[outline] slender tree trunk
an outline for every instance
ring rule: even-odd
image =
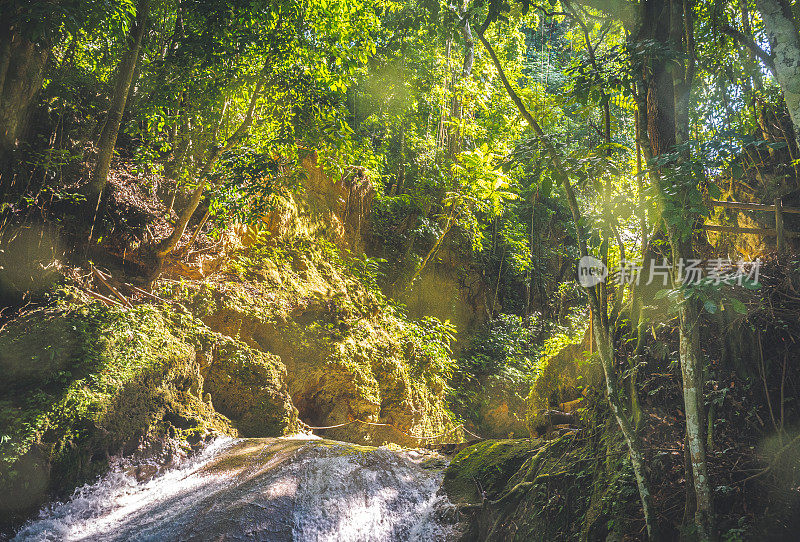
[[[683,383],[683,390],[686,420],[686,431],[696,499],[695,524],[698,530],[698,539],[707,540],[713,536],[713,509],[709,481],[707,472],[706,443],[703,437],[703,425],[705,420],[704,407],[704,371],[699,329],[700,310],[695,299],[686,299],[680,312],[680,327],[679,350]]]
[[[450,63],[452,43],[452,36],[448,36],[446,43],[446,63],[445,68],[448,72],[448,76],[445,80],[445,89],[444,87],[445,96],[441,105],[441,112],[437,132],[437,148],[444,148],[448,141],[447,104],[447,100],[448,86],[452,90],[453,85],[449,78],[451,68]]]
[[[267,71],[269,59],[267,60],[262,69],[261,73],[250,98],[245,116],[238,128],[225,142],[224,146],[214,146],[197,176],[198,185],[192,193],[189,203],[179,214],[177,222],[171,234],[155,247],[156,265],[155,275],[160,273],[165,259],[178,245],[185,231],[188,224],[201,201],[205,191],[208,177],[223,153],[229,150],[242,141],[248,134],[254,118],[255,109],[264,84],[264,77]]]
[[[689,97],[694,75],[694,49],[691,10],[686,0],[648,0],[643,4],[642,31],[638,39],[649,39],[668,47],[682,48],[688,60],[673,63],[671,73],[664,58],[650,59],[643,78],[647,87],[647,130],[652,156],[656,157],[674,152],[677,144],[687,143],[689,132],[688,115]],[[705,442],[702,436],[702,424],[704,419],[703,356],[699,334],[699,311],[696,300],[689,298],[679,306],[679,353],[682,373],[686,426],[696,500],[695,526],[699,540],[709,540],[713,532],[713,512],[707,468]],[[695,257],[691,237],[678,230],[670,221],[665,221],[677,285],[679,264]],[[661,192],[661,208],[668,197],[682,199],[684,194],[669,195],[661,179],[658,171],[654,171],[652,178]],[[691,160],[689,150],[683,148],[677,160]],[[684,220],[694,226],[697,216],[686,216]]]
[[[659,537],[656,527],[657,521],[654,515],[652,500],[652,495],[649,488],[649,471],[639,435],[628,414],[623,409],[618,399],[621,395],[615,369],[613,346],[607,327],[602,325],[599,318],[593,318],[593,329],[595,342],[605,376],[607,400],[617,423],[621,430],[626,442],[636,480],[649,538],[656,541]]]
[[[173,141],[174,149],[168,161],[164,166],[163,173],[166,178],[175,180],[183,166],[189,147],[191,139],[190,136],[190,130],[191,126],[188,118],[185,114],[179,123],[175,140]]]
[[[417,267],[414,273],[408,283],[406,289],[410,289],[416,280],[425,268],[430,259],[431,259],[438,249],[446,236],[451,229],[455,221],[455,211],[451,211],[444,228],[434,244],[428,252],[422,262]]]
[[[106,184],[110,166],[115,146],[133,79],[149,12],[149,0],[140,0],[137,4],[137,19],[130,31],[129,40],[130,44],[128,49],[124,54],[118,66],[109,111],[98,142],[98,150],[97,161],[89,184],[87,188],[88,198],[92,204],[99,199]]]
[[[528,239],[529,260],[529,264],[526,271],[526,288],[525,311],[526,322],[531,313],[532,297],[532,286],[534,258],[535,234],[535,218],[536,214],[535,210],[538,197],[538,190],[531,196],[531,210],[530,231]]]

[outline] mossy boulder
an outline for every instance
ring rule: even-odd
[[[542,362],[539,373],[531,385],[527,400],[527,408],[526,423],[531,436],[539,436],[542,432],[542,428],[549,424],[549,410],[563,410],[563,405],[581,398],[583,390],[599,385],[602,381],[603,375],[599,362],[590,354],[591,340],[590,332],[588,328],[581,341],[562,347],[559,351]]]
[[[287,369],[287,381],[293,404],[299,409],[301,420],[313,426],[349,425],[325,430],[325,437],[367,444],[396,443],[415,447],[421,442],[458,441],[460,437],[446,404],[446,376],[452,362],[444,342],[420,337],[429,332],[430,323],[412,323],[396,309],[359,273],[365,263],[363,259],[342,256],[331,244],[298,240],[293,244],[252,247],[236,256],[225,271],[202,282],[170,283],[161,293],[181,302],[214,331],[239,339],[255,349],[278,356]],[[437,439],[419,440],[416,436],[437,436]]]
[[[223,339],[215,350],[213,363],[205,370],[205,388],[213,400],[214,409],[236,421],[236,426],[242,437],[281,435],[297,427],[297,410],[292,404],[286,382],[286,369],[278,356],[245,347],[233,340]]]
[[[253,350],[243,343],[215,333],[189,314],[145,304],[129,310],[107,307],[98,303],[62,303],[23,314],[7,322],[0,333],[0,373],[12,375],[0,387],[0,524],[21,519],[47,498],[60,495],[106,470],[110,457],[146,452],[146,448],[157,448],[168,439],[196,442],[213,433],[238,434],[237,427],[260,436],[277,436],[296,430],[296,414],[282,379],[285,371],[280,362]],[[214,392],[220,405],[228,402],[224,387],[203,387],[209,374],[214,385],[221,374],[228,375],[227,385],[243,388],[244,406],[223,416],[213,409]]]
[[[498,494],[509,480],[519,469],[525,461],[544,445],[543,441],[527,439],[506,439],[504,440],[488,440],[466,448],[455,456],[446,470],[443,482],[443,487],[452,503],[460,503],[479,504],[483,502],[484,494]]]
[[[574,433],[549,441],[532,439],[485,441],[461,450],[446,469],[443,486],[449,498],[462,510],[465,524],[461,539],[465,542],[492,541],[592,541],[621,540],[644,529],[634,476],[627,457],[624,442],[603,407],[589,407],[587,417],[595,425],[592,431]]]

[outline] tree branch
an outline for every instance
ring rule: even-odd
[[[770,71],[775,78],[776,76],[776,71],[773,57],[762,49],[751,37],[746,35],[732,26],[726,24],[721,27],[722,32],[730,36],[741,45],[745,46],[755,54],[765,65]]]
[[[198,175],[198,185],[193,192],[187,206],[179,216],[178,221],[171,235],[160,242],[156,248],[156,257],[162,260],[175,249],[184,233],[189,222],[200,202],[204,193],[208,177],[222,154],[229,150],[247,136],[254,119],[255,109],[265,82],[265,78],[270,62],[268,58],[265,62],[250,98],[245,116],[235,132],[226,140],[224,145],[218,145],[213,147],[210,154]]]

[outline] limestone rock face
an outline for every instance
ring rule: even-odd
[[[229,275],[199,283],[186,283],[169,292],[214,331],[239,340],[285,365],[289,393],[302,421],[313,426],[339,426],[319,433],[325,437],[367,444],[394,443],[417,447],[420,443],[455,442],[461,440],[445,402],[447,367],[439,366],[451,360],[436,340],[422,342],[412,336],[419,328],[382,299],[376,289],[366,288],[347,268],[348,263],[334,250],[304,245],[296,246],[281,244],[275,247],[248,250],[232,265],[240,280],[231,280]],[[224,383],[222,374],[213,376],[217,396]],[[215,397],[215,407],[234,416],[233,411],[221,406]]]
[[[552,410],[570,410],[561,406],[581,398],[583,389],[602,383],[602,370],[597,362],[592,359],[589,352],[591,344],[588,328],[581,342],[567,345],[544,362],[540,374],[531,386],[527,403],[527,426],[532,437],[540,436],[549,424],[553,414],[545,414]]]
[[[274,239],[289,240],[301,236],[323,239],[354,252],[361,252],[363,248],[363,235],[367,231],[369,217],[375,195],[375,190],[363,167],[349,166],[338,179],[328,175],[319,163],[317,154],[311,151],[299,161],[304,174],[301,182],[303,190],[279,198],[276,207],[263,217],[263,222]]]
[[[509,393],[508,388],[504,386],[495,385],[491,382],[487,382],[482,386],[486,393],[483,404],[479,405],[478,413],[481,423],[478,427],[479,434],[488,438],[517,438],[526,436],[528,432],[525,413],[526,409],[524,390],[521,397],[516,394]]]

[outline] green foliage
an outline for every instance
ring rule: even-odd
[[[456,367],[456,363],[451,356],[451,344],[455,339],[456,327],[448,321],[443,322],[434,317],[425,317],[419,320],[409,322],[407,336],[412,352],[412,356],[417,360],[416,371],[420,371],[429,381],[437,380],[442,388],[446,387],[446,382],[451,378]]]
[[[505,404],[512,410],[512,416],[517,415],[521,419],[515,426],[509,424],[507,431],[521,432],[524,404],[530,385],[534,378],[542,350],[542,340],[548,325],[544,320],[534,317],[527,322],[513,314],[500,314],[472,335],[469,344],[458,357],[457,366],[452,379],[451,403],[455,412],[481,431],[490,435],[497,430],[494,423],[487,418],[492,410]]]
[[[482,246],[483,235],[478,222],[477,213],[485,213],[490,219],[502,215],[504,203],[516,199],[518,195],[508,190],[509,181],[505,174],[496,164],[498,155],[490,151],[487,144],[470,151],[461,153],[452,167],[455,183],[455,189],[446,193],[442,201],[446,221],[456,221],[462,228],[471,233],[473,249],[479,251]]]
[[[762,285],[746,277],[736,278],[732,277],[720,280],[707,277],[697,282],[683,284],[676,288],[663,289],[656,292],[654,299],[667,301],[669,305],[669,311],[675,313],[680,305],[690,300],[697,301],[706,313],[713,314],[723,310],[731,311],[741,316],[747,315],[748,306],[737,296],[748,290],[759,290]]]
[[[382,267],[387,263],[387,260],[380,258],[372,258],[364,254],[359,255],[351,255],[347,261],[347,267],[350,273],[362,284],[368,288],[373,289],[378,293],[379,291],[379,281],[383,273]]]
[[[21,29],[26,38],[42,45],[50,45],[66,33],[74,35],[84,32],[91,32],[99,28],[110,34],[122,35],[135,14],[135,3],[131,0],[105,0],[97,2],[85,2],[81,0],[71,0],[55,3],[49,2],[31,2],[12,0],[2,7],[9,27]]]
[[[258,151],[248,146],[224,156],[218,172],[210,198],[211,215],[224,222],[232,220],[248,224],[256,224],[270,211],[275,209],[280,198],[285,198],[292,190],[296,190],[302,178],[301,170],[296,167],[294,162],[286,158],[277,159],[272,153]]]
[[[491,375],[491,378],[506,381],[511,389],[516,385],[528,383],[533,376],[533,371],[541,352],[541,340],[546,325],[539,318],[533,318],[526,324],[520,316],[500,313],[497,318],[487,323],[482,330],[472,337],[470,345],[459,358],[459,370],[462,377],[473,378],[484,375]]]

